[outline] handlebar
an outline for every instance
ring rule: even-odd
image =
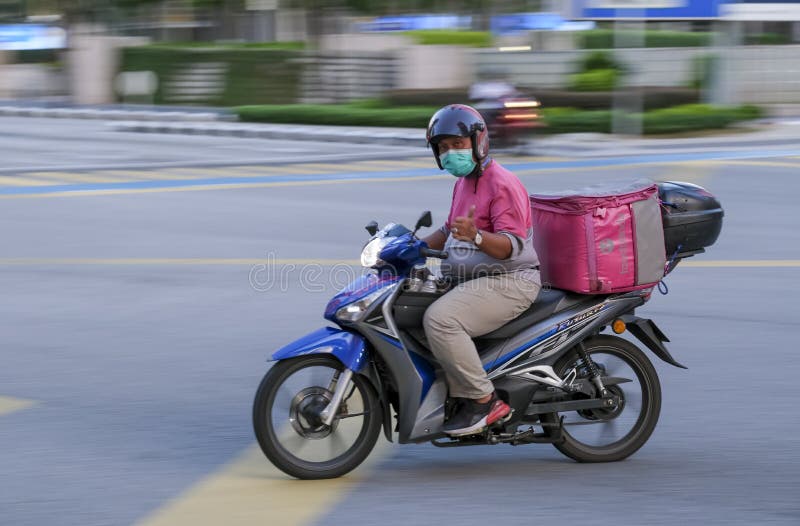
[[[420,255],[423,257],[429,257],[441,259],[446,259],[450,256],[447,251],[443,251],[422,247],[420,250]]]

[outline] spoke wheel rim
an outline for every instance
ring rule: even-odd
[[[592,349],[591,357],[606,375],[626,378],[633,381],[606,387],[612,395],[620,397],[620,403],[613,407],[566,413],[561,414],[564,418],[564,433],[573,441],[593,449],[612,450],[629,442],[639,431],[642,420],[646,418],[648,401],[647,382],[642,373],[613,348],[604,348]],[[565,371],[580,365],[574,362],[563,368]]]
[[[276,388],[275,402],[266,412],[275,436],[275,444],[299,464],[311,466],[334,465],[357,447],[367,426],[366,414],[344,418],[348,414],[365,413],[365,398],[358,383],[350,383],[347,392],[350,396],[342,402],[339,412],[331,424],[327,425],[321,422],[319,414],[332,398],[331,381],[340,371],[330,366],[313,365],[296,370],[284,377]],[[284,392],[284,404],[279,399],[280,391]],[[327,372],[320,374],[321,368]]]

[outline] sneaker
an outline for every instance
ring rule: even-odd
[[[509,415],[511,410],[509,406],[499,398],[495,392],[487,403],[479,403],[474,400],[465,399],[461,399],[458,407],[455,412],[447,421],[443,427],[443,431],[449,435],[453,436],[457,436],[474,434],[479,432],[488,426]]]

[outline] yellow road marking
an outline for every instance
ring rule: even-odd
[[[0,266],[57,265],[73,265],[77,266],[86,265],[115,266],[133,265],[154,266],[230,266],[277,265],[310,265],[333,266],[337,265],[360,266],[360,261],[355,259],[297,258],[272,258],[265,258],[0,258]],[[686,260],[681,262],[680,267],[731,268],[793,268],[800,267],[800,260],[701,260]]]
[[[496,157],[501,164],[508,164],[508,165],[520,163],[552,162],[561,162],[571,160],[564,157],[546,156],[520,156],[516,157]]]
[[[376,171],[372,168],[359,167],[354,164],[337,164],[339,165],[316,163],[294,165],[301,171],[290,169],[286,171],[285,166],[237,166],[238,171],[236,177],[277,177],[283,175],[324,175],[337,173],[356,172],[371,172]]]
[[[21,399],[3,396],[0,396],[0,416],[31,407],[37,403],[31,400]]]
[[[284,165],[276,166],[272,165],[268,166],[250,165],[245,166],[238,166],[237,168],[242,170],[251,171],[258,173],[279,174],[289,174],[304,175],[321,174],[320,170],[312,167],[310,168],[303,165]],[[335,171],[341,171],[340,165]]]
[[[197,266],[212,265],[236,266],[273,265],[317,265],[328,266],[341,265],[360,266],[360,260],[352,259],[292,258],[277,258],[266,258],[0,258],[0,266],[56,265],[105,265],[109,266],[122,265],[182,266],[193,265]]]
[[[651,167],[680,164],[686,163],[688,161],[664,161],[662,162],[646,162],[618,165],[596,166],[581,166],[544,168],[540,168],[514,171],[517,176],[526,176],[558,172],[583,171],[616,170],[620,170],[632,168]]]
[[[53,197],[77,197],[103,195],[113,195],[153,193],[199,191],[280,187],[323,185],[340,184],[394,182],[403,182],[442,179],[452,177],[442,174],[426,176],[377,178],[296,181],[244,183],[232,183],[161,188],[133,188],[90,190],[60,191],[36,194],[0,194],[0,199],[42,198]]]
[[[255,174],[246,168],[238,167],[210,168],[173,168],[164,170],[165,175],[177,174],[182,177],[191,179],[225,177],[254,177],[262,174]],[[277,171],[275,175],[280,175]]]
[[[178,524],[190,524],[194,526],[217,525],[224,524],[230,526],[276,524],[283,526],[307,525],[318,519],[346,493],[364,481],[373,467],[391,451],[390,444],[380,437],[378,443],[364,464],[346,476],[338,479],[300,481],[292,479],[272,466],[257,445],[252,446],[219,472],[204,479],[174,501],[170,502],[142,521],[137,526],[172,526]]]
[[[132,188],[89,190],[61,191],[42,193],[0,195],[0,199],[6,199],[108,195],[219,190],[337,184],[397,182],[431,180],[448,178],[446,174],[438,173],[433,175],[402,177],[347,179],[272,182],[234,183],[207,185],[203,184],[181,187],[155,188]],[[521,177],[543,174],[565,172],[611,170],[618,170],[646,167],[684,165],[699,165],[711,163],[724,164],[736,162],[742,164],[748,161],[725,160],[691,161],[678,160],[674,161],[647,162],[617,165],[586,167],[560,167],[520,170],[515,173]],[[256,176],[266,176],[270,174],[311,174],[320,173],[312,164],[304,167],[243,165],[219,172],[229,176],[232,169],[242,176],[249,176],[251,171]],[[207,169],[174,168],[168,173],[143,172],[142,179],[192,179],[197,178],[177,171],[195,170],[199,173],[208,173]],[[18,180],[7,184],[22,186],[39,186],[48,184],[38,181],[29,181],[23,182],[18,178],[10,178]],[[780,163],[764,161],[750,162],[757,166],[795,166],[790,163]],[[358,164],[374,163],[398,163],[397,166],[411,166],[407,161],[363,161]],[[107,173],[120,174],[127,172],[115,170]],[[0,185],[6,179],[0,176]]]
[[[34,179],[18,176],[0,176],[0,186],[46,186],[60,183],[49,181],[43,181],[39,179]]]
[[[395,169],[410,168],[425,168],[438,169],[435,164],[435,162],[432,158],[429,160],[378,160],[360,161],[354,164],[362,165],[367,169],[373,170],[383,168]]]
[[[793,268],[800,267],[800,260],[718,260],[716,261],[712,260],[706,261],[700,260],[696,261],[688,260],[680,262],[680,266],[696,267],[729,268]]]
[[[132,180],[186,180],[195,179],[196,177],[189,175],[185,175],[160,171],[138,170],[107,170],[103,171],[98,171],[97,174],[108,174],[114,176],[128,177]]]
[[[377,169],[373,166],[366,166],[361,163],[329,164],[330,163],[310,163],[301,165],[310,169],[314,168],[321,172],[333,172],[337,173],[339,172],[343,173],[352,172],[373,172]],[[405,168],[412,168],[414,167],[407,164]]]
[[[49,184],[53,184],[57,182],[60,184],[71,184],[76,182],[81,183],[103,183],[126,182],[130,180],[119,177],[109,174],[90,174],[66,172],[29,172],[24,175],[38,179],[43,179]]]
[[[331,173],[362,172],[373,171],[375,170],[370,170],[364,167],[360,167],[355,163],[331,164],[333,163],[305,163],[296,165],[295,166],[309,170],[317,170],[313,173]]]
[[[703,186],[708,184],[707,180],[711,177],[712,174],[718,170],[720,165],[713,163],[707,163],[703,161],[689,161],[679,168],[686,168],[677,173],[674,167],[667,167],[667,170],[660,176],[656,179],[665,180],[678,180]]]
[[[268,166],[247,165],[243,166],[237,166],[238,173],[246,177],[269,177],[285,175],[309,175],[317,172],[304,169],[299,171],[291,169],[287,170],[282,166]]]
[[[696,164],[718,164],[750,166],[785,167],[800,169],[800,163],[796,163],[775,161],[763,161],[745,160],[731,159],[729,160],[705,160],[691,161]]]

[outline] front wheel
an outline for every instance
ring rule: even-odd
[[[653,432],[659,417],[661,405],[661,387],[655,368],[645,354],[631,342],[615,336],[599,335],[584,342],[585,349],[604,377],[624,378],[631,381],[607,386],[611,394],[619,398],[619,404],[612,408],[585,410],[556,414],[542,415],[541,420],[550,426],[544,428],[551,430],[563,416],[563,442],[554,444],[560,452],[579,462],[610,462],[625,459],[643,446]],[[563,378],[574,371],[577,378],[590,378],[589,371],[574,348],[558,361],[553,369]]]
[[[329,426],[320,420],[320,414],[330,401],[344,366],[337,359],[327,356],[305,356],[277,363],[267,372],[256,393],[253,410],[253,425],[258,442],[265,455],[277,468],[294,477],[302,479],[322,479],[339,477],[354,469],[365,460],[375,445],[382,423],[381,408],[373,388],[362,375],[353,374],[338,412]]]

